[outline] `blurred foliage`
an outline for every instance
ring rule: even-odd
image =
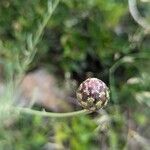
[[[14,118],[8,118],[3,122],[5,127],[0,127],[0,149],[18,150],[61,149],[83,150],[92,149],[92,150],[107,149],[117,150],[124,149],[133,149],[130,145],[138,144],[139,149],[148,149],[149,143],[148,143],[150,128],[150,124],[149,119],[150,113],[149,109],[150,105],[150,48],[149,44],[150,40],[150,35],[145,32],[133,19],[130,14],[128,8],[127,0],[60,0],[59,4],[39,39],[39,41],[33,49],[37,51],[29,61],[26,68],[21,67],[24,61],[25,63],[28,57],[25,52],[28,48],[31,38],[29,35],[35,36],[47,9],[47,0],[28,0],[24,1],[18,0],[0,0],[0,64],[6,71],[3,76],[8,82],[8,90],[6,94],[11,100],[10,88],[13,88],[11,81],[16,76],[18,77],[20,67],[26,73],[40,67],[45,67],[53,73],[58,74],[60,78],[64,78],[66,73],[70,73],[72,78],[79,82],[83,80],[90,74],[101,79],[107,83],[110,82],[111,100],[106,110],[98,112],[89,116],[71,118],[59,120],[29,116],[27,115]],[[143,16],[148,20],[150,8],[148,2],[138,1],[138,8]],[[0,111],[1,117],[5,110],[4,108]],[[130,143],[133,139],[135,144]],[[21,63],[19,68],[18,61]]]

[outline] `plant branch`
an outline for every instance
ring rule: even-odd
[[[48,9],[47,13],[44,17],[42,22],[39,26],[39,28],[35,35],[35,39],[33,41],[33,48],[32,46],[33,50],[36,45],[37,45],[38,41],[39,41],[44,29],[51,17],[59,2],[59,0],[55,0],[55,1],[53,5],[51,1],[48,1]]]
[[[129,10],[134,20],[148,32],[150,32],[150,25],[140,14],[137,8],[137,4],[136,0],[128,0]]]
[[[55,0],[53,3],[52,0],[48,0],[47,9],[45,13],[44,12],[42,21],[39,24],[35,33],[36,34],[28,34],[26,38],[26,42],[27,48],[24,47],[23,50],[24,58],[22,59],[20,59],[20,54],[16,55],[18,75],[16,75],[17,80],[15,84],[16,87],[20,84],[25,74],[25,73],[29,66],[32,62],[33,61],[35,56],[37,52],[37,45],[40,41],[44,30],[55,10],[59,3],[59,0]]]
[[[35,110],[28,108],[16,107],[14,108],[18,111],[16,112],[23,113],[33,115],[37,115],[42,117],[46,117],[59,118],[67,117],[71,117],[79,115],[84,115],[90,113],[92,113],[88,110],[84,110],[86,109],[72,112],[60,113],[51,112],[41,111]]]
[[[123,57],[123,58],[120,59],[114,64],[113,65],[109,70],[109,83],[111,94],[111,99],[115,102],[117,102],[118,94],[116,93],[118,93],[116,88],[115,85],[115,80],[114,75],[115,77],[115,72],[119,66],[125,63],[129,63],[127,64],[132,63],[132,65],[135,61],[135,59],[141,59],[139,58],[144,59],[149,59],[149,53],[144,52],[144,53],[131,54]]]

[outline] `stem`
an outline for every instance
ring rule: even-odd
[[[39,29],[36,33],[35,38],[33,42],[33,50],[35,48],[42,34],[44,29],[46,26],[54,11],[59,3],[59,0],[56,0],[53,5],[49,0],[48,3],[48,11],[44,18],[43,19],[42,23],[40,24]]]
[[[150,32],[150,26],[148,22],[143,18],[137,8],[137,4],[136,0],[128,0],[129,10],[134,20],[141,26],[146,30],[149,32]]]
[[[80,115],[84,115],[90,113],[90,111],[83,109],[85,110],[81,110],[72,112],[62,113],[50,112],[42,111],[34,110],[29,108],[25,108],[17,107],[17,111],[20,113],[30,114],[33,115],[37,115],[45,117],[60,118],[66,117],[70,117]]]
[[[115,77],[115,72],[119,66],[125,63],[129,63],[130,62],[125,59],[129,57],[130,59],[131,57],[131,63],[136,62],[135,61],[135,59],[149,59],[149,53],[145,52],[141,53],[127,55],[118,60],[109,70],[109,77],[110,87],[111,97],[114,102],[117,102],[118,95],[116,94],[118,93],[115,85],[115,79],[114,75]],[[132,61],[133,58],[133,62]]]

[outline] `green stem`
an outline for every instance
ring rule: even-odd
[[[84,115],[90,113],[90,111],[83,109],[85,110],[81,110],[72,112],[61,113],[51,112],[42,111],[34,110],[29,108],[25,108],[17,107],[17,111],[20,113],[23,113],[32,115],[36,115],[44,117],[60,118],[67,117],[71,117],[79,115]]]

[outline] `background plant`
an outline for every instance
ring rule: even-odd
[[[83,0],[80,1],[76,0],[66,1],[68,0],[61,0],[53,13],[53,11],[58,1],[52,1],[53,8],[49,2],[49,6],[47,10],[47,1],[33,0],[35,1],[3,0],[0,3],[0,61],[5,71],[3,74],[7,89],[1,97],[1,119],[5,120],[4,125],[0,129],[0,144],[3,149],[33,149],[45,149],[48,144],[59,149],[105,149],[135,149],[129,143],[133,141],[138,145],[139,149],[148,149],[149,129],[149,113],[150,88],[149,69],[150,65],[149,52],[149,34],[135,22],[129,12],[127,1],[117,0],[108,1],[96,0],[89,1]],[[6,119],[6,113],[9,107],[3,107],[5,103],[11,107],[14,96],[14,90],[24,75],[26,73],[40,67],[46,68],[51,72],[58,76],[59,80],[64,79],[68,72],[73,80],[74,79],[78,82],[82,81],[90,74],[101,79],[107,83],[110,81],[111,94],[111,100],[108,107],[104,110],[92,115],[61,120],[42,118],[35,116],[26,115],[17,117],[14,119],[9,119],[10,113]],[[149,2],[137,1],[139,13],[149,22]],[[7,126],[11,120],[15,121],[12,125],[8,127]],[[50,21],[47,20],[51,17]]]

